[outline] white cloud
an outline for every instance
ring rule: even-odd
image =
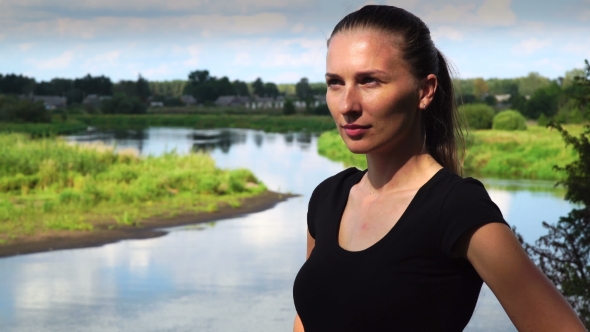
[[[103,71],[106,69],[111,69],[115,68],[119,66],[118,60],[120,56],[121,52],[119,51],[112,51],[105,53],[92,57],[84,62],[81,67],[85,72],[94,73],[98,74],[99,71]]]
[[[146,13],[184,12],[190,14],[198,13],[203,14],[230,13],[240,13],[245,14],[281,10],[298,10],[308,8],[314,5],[315,0],[300,0],[296,1],[282,0],[229,0],[221,1],[199,0],[185,1],[187,0],[169,0],[165,1],[155,0],[128,0],[124,1],[116,0],[80,0],[76,1],[66,0],[52,0],[51,5],[52,9],[62,12],[66,10],[73,12],[87,12],[89,13],[108,10],[117,12],[128,11],[139,14]],[[47,0],[4,0],[0,2],[0,9],[25,8],[30,12],[35,11],[44,11],[47,7]]]
[[[66,38],[91,39],[102,37],[111,39],[123,39],[129,36],[137,36],[141,38],[154,38],[154,36],[164,36],[168,38],[173,35],[195,36],[201,34],[209,37],[249,35],[258,34],[267,34],[271,31],[275,32],[289,27],[286,17],[279,13],[261,13],[254,15],[229,16],[217,15],[195,15],[180,17],[172,16],[149,18],[104,16],[90,19],[82,19],[62,18],[37,22],[31,22],[15,24],[9,24],[0,20],[0,29],[16,39],[25,39],[30,40],[33,36],[37,38],[49,37],[55,39],[56,35]]]
[[[516,16],[514,12],[510,9],[511,0],[486,0],[479,8],[476,14],[478,21],[485,25],[492,26],[513,26],[516,22]]]
[[[581,42],[577,43],[569,43],[562,47],[561,51],[565,53],[571,54],[575,54],[581,57],[590,57],[590,38],[585,39],[587,40],[582,40]]]
[[[424,4],[425,14],[423,16],[424,21],[429,24],[434,23],[450,23],[462,25],[494,27],[501,26],[513,26],[516,22],[516,16],[510,7],[512,0],[485,0],[479,7],[475,4],[470,2],[455,4],[446,4],[441,7],[436,4]]]
[[[291,32],[296,33],[300,33],[304,31],[305,29],[305,25],[304,27],[303,23],[298,23],[291,28]]]
[[[549,67],[556,71],[565,71],[565,67],[558,63],[549,59],[546,58],[535,61],[533,64],[538,67]]]
[[[446,39],[454,41],[459,41],[463,40],[463,32],[459,31],[459,30],[449,26],[442,26],[436,29],[431,33],[432,35],[433,40],[438,41],[441,39]]]
[[[18,45],[20,50],[24,52],[27,51],[33,47],[33,44],[31,43],[23,43]]]
[[[252,58],[249,53],[244,52],[240,52],[236,54],[233,64],[236,65],[241,65],[245,66],[253,64],[252,63]]]
[[[34,59],[29,59],[28,62],[32,63],[37,69],[48,70],[52,70],[65,69],[69,67],[74,56],[74,53],[71,51],[67,51],[62,54],[54,58],[44,60]]]
[[[415,8],[419,1],[420,0],[389,0],[384,3],[384,4],[392,6],[394,6],[408,10]]]
[[[199,64],[199,60],[200,48],[196,45],[192,45],[187,48],[187,50],[190,56],[190,58],[184,61],[183,64],[187,66],[196,66]]]
[[[529,39],[523,40],[512,48],[513,53],[520,55],[528,55],[532,54],[541,49],[545,48],[551,44],[551,40],[540,40],[536,38]]]

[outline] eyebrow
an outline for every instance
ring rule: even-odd
[[[360,77],[371,76],[379,74],[382,75],[384,75],[388,74],[384,71],[380,70],[368,70],[370,71],[365,71],[356,73],[355,76],[356,77]],[[329,73],[328,71],[325,75],[326,78],[338,78],[341,76],[340,75],[333,73]]]

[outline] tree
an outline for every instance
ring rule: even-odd
[[[545,114],[548,117],[552,117],[558,112],[558,102],[562,91],[560,87],[553,81],[551,84],[535,91],[526,104],[523,114],[532,119],[537,119],[541,114]]]
[[[93,77],[88,73],[85,77],[74,80],[74,88],[78,89],[82,91],[84,95],[94,94],[102,96],[108,96],[112,95],[113,84],[109,78],[105,76],[99,76]]]
[[[250,94],[247,83],[242,81],[236,80],[232,82],[232,83],[235,93],[240,96],[249,96]]]
[[[276,84],[271,82],[268,82],[264,84],[264,95],[268,97],[276,98],[279,94],[279,92],[278,88]]]
[[[0,74],[0,93],[7,94],[13,94],[17,95],[24,94],[28,94],[33,92],[35,81],[34,79],[21,75],[9,74],[4,76]]]
[[[252,84],[253,92],[256,96],[260,97],[264,96],[265,92],[265,87],[263,82],[261,78],[257,78]]]
[[[532,96],[535,91],[550,84],[550,80],[547,78],[542,76],[536,72],[530,72],[527,77],[522,77],[517,79],[518,85],[518,90],[522,95],[527,96]]]
[[[292,100],[287,99],[284,104],[283,107],[283,114],[288,115],[296,114],[295,113],[295,106]]]
[[[299,79],[301,80],[296,84],[296,95],[302,100],[307,100],[310,96],[311,98],[311,90],[308,79],[304,77],[304,78]]]
[[[147,112],[147,108],[145,104],[141,102],[137,96],[128,96],[121,94],[117,94],[111,98],[103,101],[101,105],[101,109],[102,113],[107,114],[144,114]]]
[[[564,167],[553,166],[558,171],[564,172],[566,176],[564,180],[557,183],[565,187],[566,191],[565,199],[577,205],[567,216],[561,217],[555,225],[543,221],[543,226],[548,229],[548,234],[541,237],[532,245],[524,242],[521,236],[518,236],[527,251],[543,272],[557,287],[576,311],[587,328],[590,328],[590,126],[587,125],[579,137],[572,136],[558,124],[552,122],[549,126],[559,131],[567,145],[571,146],[580,158]],[[587,88],[590,93],[590,65],[586,62],[585,76],[579,76],[574,84],[588,87]]]
[[[135,82],[136,87],[137,95],[142,102],[147,102],[148,98],[152,95],[151,94],[149,86],[149,82],[145,79],[139,73],[136,83]]]
[[[481,100],[489,91],[489,88],[487,84],[483,78],[476,78],[474,81],[474,93],[477,98]]]

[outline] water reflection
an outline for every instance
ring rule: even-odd
[[[0,331],[67,331],[71,330],[100,331],[108,330],[153,331],[290,331],[294,313],[291,291],[293,279],[305,257],[306,210],[309,196],[318,183],[343,169],[342,164],[331,162],[316,153],[317,137],[304,133],[274,134],[245,130],[219,130],[207,131],[184,128],[149,128],[141,133],[135,132],[95,132],[70,138],[78,141],[102,139],[109,143],[116,143],[118,148],[141,147],[143,155],[155,155],[174,150],[180,153],[207,151],[221,168],[249,167],[271,190],[298,193],[302,195],[263,212],[215,223],[171,229],[169,235],[155,239],[121,242],[96,248],[61,251],[0,259]],[[553,221],[571,209],[569,205],[551,193],[528,190],[519,186],[516,191],[508,191],[486,180],[490,195],[510,222],[530,241],[544,233],[541,220]],[[491,291],[485,287],[467,331],[508,331],[515,330]]]

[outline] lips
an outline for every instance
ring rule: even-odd
[[[371,126],[364,126],[356,124],[346,124],[342,126],[342,127],[347,135],[351,137],[359,136],[365,133]]]

